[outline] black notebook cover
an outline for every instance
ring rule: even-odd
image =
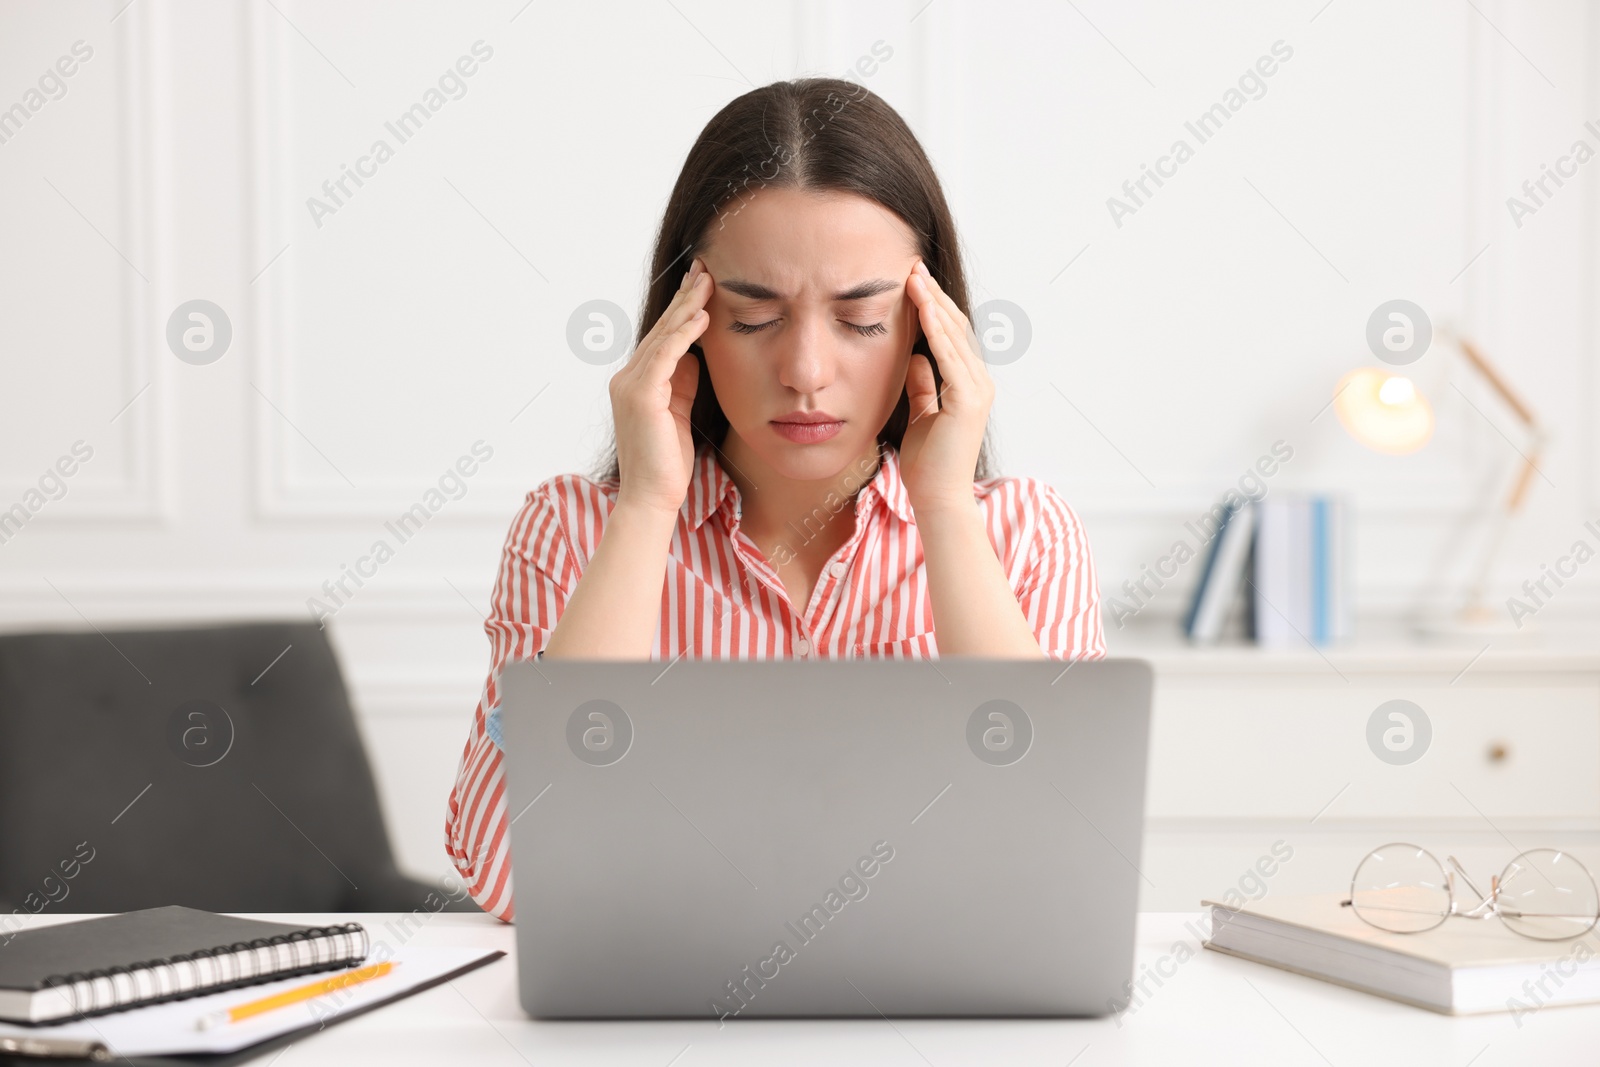
[[[63,980],[94,972],[128,969],[200,953],[220,954],[257,945],[304,939],[330,932],[329,928],[249,920],[184,907],[169,906],[26,930],[13,935],[0,952],[0,989],[37,992]],[[194,993],[209,992],[343,965],[343,959],[205,987]]]

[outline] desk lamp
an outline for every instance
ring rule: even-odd
[[[1485,504],[1493,512],[1490,534],[1463,606],[1449,617],[1420,622],[1418,628],[1428,636],[1508,633],[1516,628],[1508,616],[1486,603],[1485,589],[1493,561],[1510,520],[1522,506],[1537,465],[1546,436],[1531,409],[1470,340],[1442,328],[1436,335],[1452,342],[1472,368],[1502,400],[1527,430],[1531,443],[1508,493],[1497,505]],[[1434,427],[1433,409],[1410,378],[1376,367],[1362,367],[1344,376],[1335,395],[1334,406],[1341,424],[1359,443],[1385,454],[1402,455],[1418,451],[1431,439]]]

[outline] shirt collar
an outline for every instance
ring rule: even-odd
[[[720,463],[714,449],[703,447],[697,452],[695,467],[688,493],[679,513],[692,531],[697,531],[711,515],[724,510],[731,512],[739,496],[737,487]],[[892,446],[884,445],[879,448],[877,469],[867,484],[860,488],[861,497],[869,504],[873,497],[883,501],[890,510],[904,522],[915,523],[907,491],[901,477],[898,452]]]

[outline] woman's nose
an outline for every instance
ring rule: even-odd
[[[830,384],[834,376],[834,339],[830,333],[830,324],[825,318],[814,316],[797,316],[794,327],[785,339],[785,344],[779,355],[779,374],[781,383],[796,392],[805,393],[815,392]]]

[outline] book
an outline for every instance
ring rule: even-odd
[[[1259,645],[1270,648],[1293,648],[1308,644],[1321,648],[1347,639],[1351,632],[1348,553],[1345,506],[1338,498],[1322,495],[1282,495],[1257,502],[1256,540],[1251,554],[1253,635]]]
[[[1211,535],[1206,556],[1182,623],[1182,627],[1188,637],[1193,641],[1197,630],[1196,624],[1207,596],[1208,588],[1213,588],[1212,580],[1223,537],[1230,521],[1237,509],[1224,506],[1216,529]]]
[[[1220,521],[1185,621],[1186,636],[1195,643],[1215,643],[1222,634],[1230,606],[1236,601],[1249,558],[1254,532],[1256,512],[1254,506],[1246,505],[1227,508]]]
[[[1316,494],[1304,504],[1307,509],[1309,573],[1308,620],[1313,645],[1325,646],[1348,639],[1351,631],[1348,594],[1349,586],[1346,537],[1347,526],[1344,503],[1337,497]]]
[[[1446,1014],[1525,1013],[1550,1005],[1600,1001],[1600,941],[1595,931],[1567,941],[1540,941],[1518,935],[1496,917],[1481,920],[1452,917],[1432,930],[1408,934],[1390,933],[1371,926],[1342,904],[1343,894],[1268,897],[1234,908],[1210,899],[1201,902],[1211,908],[1212,930],[1206,948]]]
[[[1291,558],[1293,549],[1292,515],[1295,501],[1278,497],[1257,502],[1258,517],[1254,557],[1253,596],[1255,603],[1256,640],[1260,646],[1272,648],[1292,647],[1300,641],[1294,629],[1292,604],[1294,580]]]
[[[308,926],[242,919],[174,905],[25,930],[13,935],[0,953],[0,1020],[35,1024],[101,1014],[351,965],[366,958],[370,938],[360,923]]]

